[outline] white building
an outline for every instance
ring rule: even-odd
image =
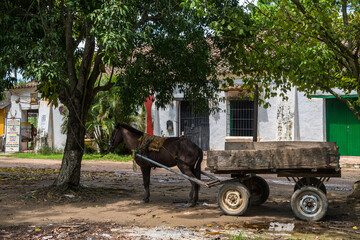
[[[64,149],[66,139],[66,135],[61,133],[60,128],[64,117],[60,114],[59,109],[49,104],[47,100],[41,99],[40,95],[37,91],[37,83],[33,82],[29,82],[25,84],[10,89],[11,97],[11,104],[6,113],[7,118],[21,118],[21,138],[22,138],[20,147],[21,151],[32,149],[37,150],[43,146],[47,146],[58,149]],[[36,128],[37,132],[33,145],[29,142],[31,137],[31,123]]]
[[[271,106],[266,109],[262,107],[258,107],[257,136],[257,141],[336,141],[341,154],[346,156],[360,156],[360,124],[346,106],[338,100],[329,95],[318,94],[309,99],[294,87],[287,95],[289,101],[285,101],[280,97],[275,97],[269,100]],[[177,136],[184,135],[196,143],[204,150],[223,150],[226,142],[253,141],[254,131],[254,119],[255,115],[253,102],[246,100],[240,100],[239,96],[240,86],[234,86],[220,93],[227,101],[220,103],[221,111],[209,116],[199,116],[191,112],[191,103],[184,101],[182,95],[175,95],[175,101],[165,109],[157,109],[153,106],[154,134],[162,136]]]

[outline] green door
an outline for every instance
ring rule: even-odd
[[[326,121],[327,141],[332,142],[336,142],[339,147],[339,151],[341,155],[346,156],[360,156],[360,123],[353,114],[347,107],[346,105],[337,99],[333,98],[329,99],[326,99]]]

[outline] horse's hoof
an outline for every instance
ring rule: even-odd
[[[194,207],[198,204],[195,202],[190,202],[186,205],[189,207]]]
[[[142,203],[149,203],[149,199],[145,199],[140,202]]]

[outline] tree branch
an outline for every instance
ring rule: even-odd
[[[65,4],[64,5],[64,0],[61,0],[60,3],[60,12],[61,18],[65,26],[66,21],[65,16],[65,12],[64,8]]]
[[[42,25],[44,32],[45,35],[47,35],[48,30],[47,32],[48,27],[44,20],[42,12],[43,8],[44,7],[40,5],[43,5],[43,2],[42,1],[38,1],[38,9]]]
[[[102,91],[106,91],[113,87],[115,85],[111,80],[113,76],[115,67],[113,66],[111,70],[111,72],[109,80],[107,84],[103,86],[100,86],[100,83],[94,90],[94,94],[95,96],[98,92]]]
[[[346,58],[338,57],[340,56],[335,55],[335,59],[343,66],[348,69],[351,69],[351,65],[350,67],[349,63]],[[345,60],[347,61],[344,61]]]
[[[356,42],[354,47],[355,53],[354,51],[354,56],[358,56],[359,55],[360,43],[360,38],[356,38],[358,39],[354,42]]]
[[[299,0],[291,0],[296,6],[304,15],[307,19],[317,23],[318,24],[319,24],[321,30],[320,34],[324,37],[323,41],[329,45],[329,44],[333,44],[333,45],[338,47],[339,49],[343,54],[345,53],[347,54],[343,56],[346,57],[352,58],[352,53],[342,42],[332,38],[328,32],[331,29],[325,29],[321,24],[317,22],[318,21],[308,14],[305,8],[300,2]]]
[[[144,24],[149,21],[156,21],[161,20],[163,16],[160,14],[159,14],[155,16],[148,16],[146,11],[144,11],[141,17],[141,18],[138,23],[135,24],[133,28],[135,30],[139,28]]]
[[[342,14],[344,25],[348,26],[347,25],[349,24],[348,20],[347,7],[347,0],[343,0],[342,3]]]
[[[60,90],[59,97],[60,102],[62,103],[69,108],[71,99],[70,99],[69,95],[70,97],[70,90],[67,84],[65,83],[64,82],[63,86],[61,86],[62,89]]]
[[[94,94],[95,96],[98,92],[102,91],[105,91],[110,89],[114,86],[114,82],[113,84],[112,79],[114,71],[114,67],[112,67],[111,75],[110,76],[109,80],[107,84],[103,86],[99,86],[94,89]]]
[[[93,69],[91,74],[89,78],[89,87],[90,85],[92,89],[97,79],[100,74],[100,66],[102,63],[102,59],[103,55],[102,52],[104,48],[104,46],[102,45],[98,48],[95,59],[93,66]]]
[[[83,39],[83,37],[85,33],[85,26],[83,25],[79,34],[79,36],[75,42],[74,41],[73,49],[74,47],[73,51],[75,51],[78,47],[80,43]]]
[[[357,112],[356,107],[350,100],[346,100],[348,99],[342,97],[342,96],[338,94],[330,88],[328,87],[324,87],[324,91],[325,90],[334,96],[346,105],[355,116],[360,123],[360,111],[358,111]],[[359,99],[359,96],[358,97]]]
[[[73,42],[72,35],[73,17],[71,12],[68,8],[65,20],[65,32],[66,48],[66,52],[67,66],[69,77],[71,84],[72,91],[75,87],[77,82],[77,78],[74,60],[73,57]]]
[[[91,23],[85,20],[85,27],[86,39],[85,44],[84,51],[80,67],[79,68],[79,73],[78,82],[76,87],[76,91],[81,95],[81,110],[79,119],[83,122],[85,122],[85,120],[89,106],[91,105],[93,98],[91,91],[93,88],[94,83],[91,84],[91,80],[90,75],[89,77],[92,67],[92,63],[95,50],[95,37],[91,35],[90,31],[91,27]],[[96,69],[94,69],[93,74]]]
[[[91,27],[89,22],[85,20],[85,25],[86,31],[85,29],[86,35],[85,41],[84,52],[82,58],[81,64],[79,68],[79,81],[77,85],[77,89],[82,92],[85,92],[87,88],[88,84],[89,77],[92,66],[93,57],[95,49],[95,40],[94,36],[91,35],[90,30]]]

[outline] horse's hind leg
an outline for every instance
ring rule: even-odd
[[[191,190],[189,194],[189,201],[190,207],[196,206],[199,196],[199,185],[191,181],[190,181],[192,185]]]
[[[199,191],[200,187],[199,185],[195,183],[192,183],[192,189],[194,189],[194,197],[193,197],[195,204],[198,202],[199,196]],[[193,185],[195,184],[195,186]]]
[[[192,181],[190,181],[192,185],[191,190],[189,194],[189,203],[191,207],[195,206],[198,200],[198,195],[199,185]],[[180,166],[178,166],[182,173],[183,173],[190,177],[195,178],[197,178],[196,177],[188,166],[184,167]]]
[[[190,206],[195,206],[198,201],[199,197],[199,193],[200,185],[195,183],[196,182],[190,181],[192,185],[191,190],[189,196],[189,200]],[[200,179],[195,175],[197,174],[193,173],[193,177]]]
[[[150,184],[150,176],[151,168],[148,166],[142,166],[141,168],[143,179],[144,191],[145,189],[143,201],[144,203],[148,203],[149,202],[150,192],[149,186]]]

